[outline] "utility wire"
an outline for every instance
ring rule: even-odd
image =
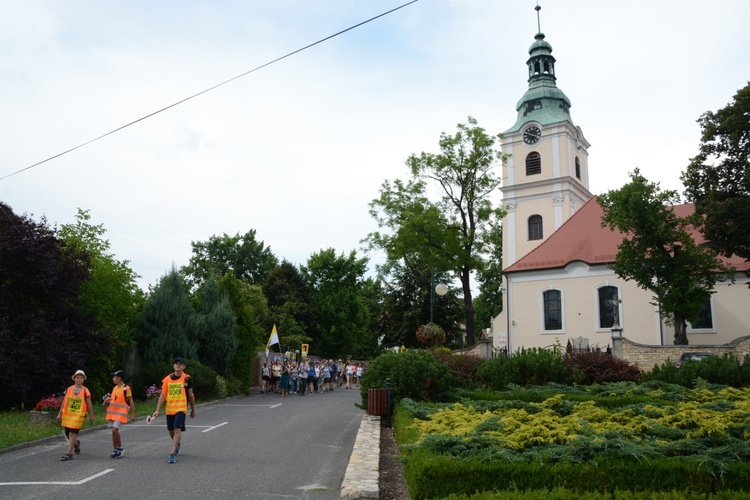
[[[24,168],[0,177],[0,181],[33,168],[78,149],[115,133],[154,116],[199,96],[259,70],[324,42],[403,8],[418,1],[419,0],[411,0],[411,1],[340,31],[268,62],[227,80],[151,113],[108,132],[69,149]]]

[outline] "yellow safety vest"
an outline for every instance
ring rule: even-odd
[[[127,403],[127,390],[129,389],[127,385],[123,385],[122,387],[118,386],[114,387],[111,393],[111,400],[107,408],[106,420],[111,421],[119,421],[123,423],[128,423],[128,415],[130,407]]]
[[[70,386],[67,390],[63,403],[62,412],[62,419],[61,426],[73,429],[81,429],[83,425],[87,409],[86,398],[90,398],[90,392],[86,387],[82,387],[82,389],[78,395],[74,394],[74,386]]]
[[[185,387],[187,379],[190,376],[183,372],[182,376],[175,380],[172,379],[171,374],[164,378],[162,382],[162,393],[165,395],[166,407],[165,411],[167,415],[173,415],[180,412],[186,413],[188,405],[187,399],[187,395]]]

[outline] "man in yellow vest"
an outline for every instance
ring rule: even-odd
[[[104,404],[107,410],[106,419],[108,422],[108,426],[112,428],[112,439],[114,451],[109,458],[118,459],[123,455],[124,451],[120,434],[121,427],[129,422],[129,415],[133,414],[130,420],[134,420],[136,416],[131,388],[124,384],[125,374],[121,369],[111,374],[115,386],[112,391],[104,400]]]
[[[57,419],[61,421],[68,443],[67,453],[60,458],[61,461],[67,461],[73,458],[73,453],[80,454],[80,441],[77,440],[78,434],[84,423],[86,413],[88,412],[90,422],[94,423],[94,416],[90,391],[82,384],[86,380],[86,376],[83,370],[78,370],[72,377],[74,384],[67,389]]]
[[[159,398],[153,417],[158,417],[162,404],[166,403],[167,428],[172,439],[172,447],[168,462],[172,464],[176,463],[176,457],[180,454],[181,446],[181,433],[185,431],[185,423],[188,403],[191,409],[190,417],[195,418],[195,400],[193,392],[193,380],[185,371],[185,360],[178,356],[174,361],[174,372],[163,379],[162,384],[162,392]]]

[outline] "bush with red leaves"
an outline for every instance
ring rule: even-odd
[[[586,348],[584,349],[572,349],[565,353],[564,360],[566,368],[571,375],[574,382],[581,384],[589,384],[625,381],[638,381],[640,377],[640,371],[636,365],[627,361],[620,359],[598,349]]]

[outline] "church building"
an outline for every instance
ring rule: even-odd
[[[503,153],[512,155],[503,168],[503,203],[507,213],[503,221],[503,311],[491,322],[494,348],[513,352],[521,348],[546,347],[559,343],[564,347],[569,339],[576,346],[606,347],[611,344],[613,325],[623,328],[622,336],[634,342],[651,345],[669,345],[674,343],[674,331],[665,321],[665,316],[655,304],[652,292],[638,288],[635,282],[622,280],[610,268],[624,235],[601,227],[602,210],[589,188],[589,176],[605,175],[604,167],[589,166],[588,143],[580,126],[575,126],[570,113],[571,101],[557,85],[552,47],[539,27],[527,59],[529,88],[516,105],[517,120],[502,136]],[[689,344],[721,345],[748,334],[750,323],[750,290],[745,272],[750,267],[743,259],[733,258],[726,261],[737,269],[736,283],[718,282],[697,323],[688,325]],[[673,207],[679,216],[685,216],[694,210],[689,204]],[[704,240],[696,230],[692,235],[698,243]]]

